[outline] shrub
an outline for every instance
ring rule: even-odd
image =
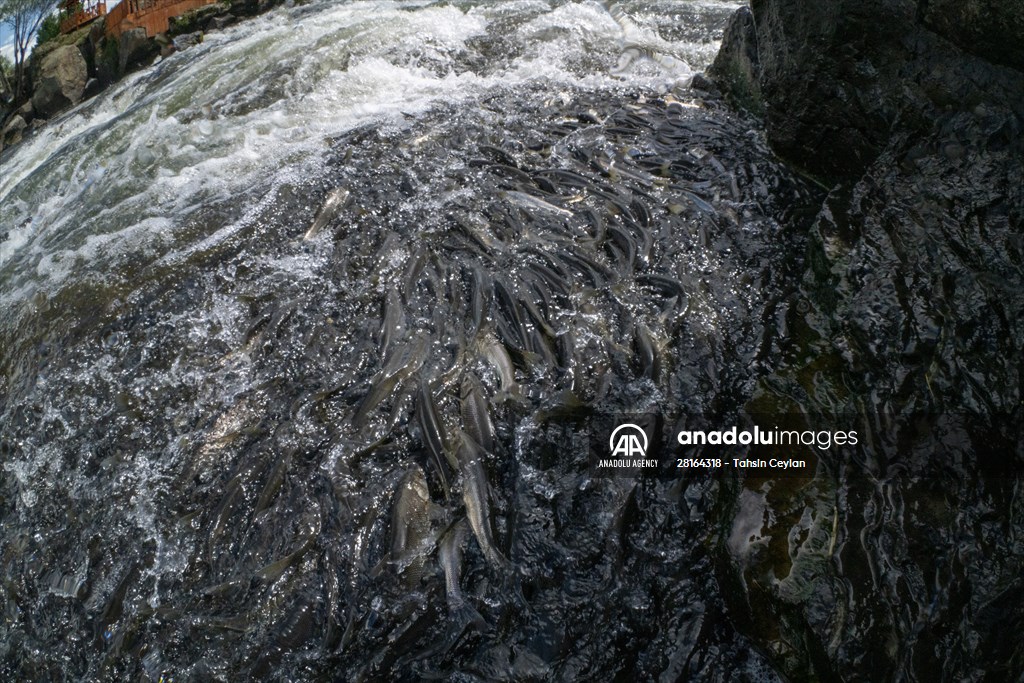
[[[60,18],[58,14],[50,14],[42,21],[37,38],[37,45],[40,45],[56,38],[60,33]]]

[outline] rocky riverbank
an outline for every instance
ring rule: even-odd
[[[760,115],[773,148],[831,190],[810,233],[809,264],[798,299],[806,314],[788,329],[798,348],[770,377],[754,406],[815,416],[821,422],[859,423],[876,450],[870,461],[830,464],[841,475],[836,482],[738,492],[737,525],[763,512],[772,522],[753,521],[762,544],[741,558],[726,552],[724,562],[738,583],[732,607],[740,624],[791,680],[879,680],[883,670],[887,679],[1016,680],[1021,671],[1020,645],[1005,637],[1024,623],[1020,600],[1022,559],[1019,495],[1022,378],[1019,362],[1024,350],[1024,230],[1024,54],[1024,2],[833,0],[811,4],[792,0],[756,0],[733,17],[712,72],[735,104]],[[808,540],[793,543],[799,528]]]
[[[261,14],[281,4],[284,0],[227,0],[195,9],[171,20],[168,31],[149,38],[143,28],[129,29],[116,38],[106,34],[105,16],[69,34],[62,35],[33,49],[27,72],[28,80],[23,97],[5,108],[0,104],[0,153],[6,147],[17,143],[63,111],[98,93],[128,74],[202,41],[204,33],[223,29],[242,19]]]

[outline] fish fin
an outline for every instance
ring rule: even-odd
[[[500,551],[493,547],[490,547],[485,550],[486,559],[504,576],[518,576],[518,571],[514,564],[503,555]]]
[[[387,552],[373,568],[371,568],[368,574],[371,579],[377,578],[384,571],[386,567],[394,563],[391,552]]]
[[[500,404],[508,402],[524,407],[528,406],[528,402],[522,393],[518,385],[507,389],[500,389],[495,395],[492,400],[492,404]]]
[[[487,631],[489,627],[486,621],[474,607],[467,600],[460,598],[449,603],[449,618],[453,623],[454,628],[458,634],[470,626],[481,632]]]

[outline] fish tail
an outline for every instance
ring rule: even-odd
[[[485,551],[486,558],[498,571],[504,575],[516,575],[516,570],[515,565],[509,560],[498,550],[492,546],[488,546]]]
[[[449,603],[449,618],[453,622],[453,626],[459,633],[468,626],[472,626],[481,632],[486,631],[488,626],[486,621],[474,607],[466,600],[461,595],[452,599]]]

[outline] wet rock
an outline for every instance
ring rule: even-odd
[[[84,92],[88,76],[86,62],[78,48],[74,46],[61,46],[47,54],[42,60],[34,78],[35,90],[32,97],[33,110],[42,117],[49,117],[79,102]]]
[[[87,82],[83,97],[86,99],[94,96],[103,90],[102,82],[96,78],[90,78]]]
[[[805,489],[774,485],[762,495],[763,520],[740,504],[755,492],[738,491],[733,529],[747,520],[764,543],[728,560],[740,596],[732,605],[738,622],[791,680],[871,680],[882,670],[894,678],[965,680],[984,672],[995,680],[1019,678],[1020,646],[1007,644],[1001,630],[1023,622],[1020,607],[1001,597],[1019,582],[1021,550],[1011,542],[1022,529],[1013,501],[1024,462],[1018,404],[1024,388],[1016,360],[1024,354],[1024,274],[1020,269],[1024,198],[1024,74],[1011,68],[1024,36],[1013,18],[990,30],[986,12],[1020,11],[1020,3],[968,2],[833,1],[811,4],[782,0],[752,3],[757,60],[750,52],[749,20],[736,16],[731,32],[747,38],[725,40],[715,76],[736,102],[763,111],[768,137],[777,150],[833,187],[814,222],[799,307],[778,330],[795,344],[792,359],[775,367],[757,401],[796,404],[776,412],[811,415],[832,426],[857,424],[866,443],[848,457],[827,456],[820,476]],[[987,517],[1006,533],[986,534],[978,520]],[[992,605],[983,620],[966,605]]]
[[[191,10],[177,17],[172,18],[169,23],[168,35],[175,36],[196,32],[204,29],[212,18],[228,13],[230,5],[226,3],[216,3]]]
[[[26,127],[26,121],[20,115],[16,114],[9,118],[0,134],[0,138],[3,138],[6,145],[15,144],[21,140],[22,136],[22,132]]]
[[[106,16],[99,18],[90,25],[90,29],[88,34],[88,38],[92,46],[94,53],[98,54],[106,34]]]
[[[969,108],[990,98],[1010,102],[1018,114],[1024,106],[1013,74],[973,56],[993,54],[1002,63],[1019,65],[1018,46],[1024,44],[1024,20],[1014,19],[991,29],[992,17],[1021,12],[1021,2],[930,3],[919,5],[908,0],[836,0],[808,5],[790,0],[763,0],[738,11],[730,23],[713,71],[724,89],[740,106],[764,114],[769,140],[778,151],[811,172],[827,179],[858,178],[885,148],[896,129],[926,131],[945,107]],[[946,41],[969,43],[967,53]],[[975,43],[970,41],[981,33],[988,37]]]
[[[729,20],[722,41],[722,46],[710,70],[710,74],[721,83],[723,88],[739,106],[757,113],[763,113],[760,92],[758,66],[757,38],[753,14],[749,8],[743,7],[736,11]]]
[[[165,33],[155,35],[154,40],[160,47],[160,58],[165,58],[176,52],[177,49],[172,39]]]
[[[155,57],[159,51],[159,44],[154,40],[148,38],[144,28],[133,28],[121,33],[118,51],[120,60],[119,65],[120,72],[123,73],[131,67],[145,63]]]
[[[20,116],[27,123],[31,123],[34,117],[34,110],[31,100],[28,100],[15,110],[14,113]]]
[[[964,50],[996,63],[1024,70],[1024,0],[1012,0],[997,2],[990,0],[929,0],[919,3],[920,16],[926,26],[953,42]]]
[[[237,22],[237,18],[230,14],[226,14],[212,17],[206,24],[205,30],[209,31],[216,30],[221,30],[228,26]]]
[[[94,76],[96,72],[96,53],[95,46],[92,40],[91,27],[82,27],[73,35],[74,39],[74,44],[79,50],[86,62],[87,72],[90,77]]]
[[[180,51],[199,44],[203,41],[203,35],[202,31],[193,32],[175,36],[172,43],[176,50]]]

